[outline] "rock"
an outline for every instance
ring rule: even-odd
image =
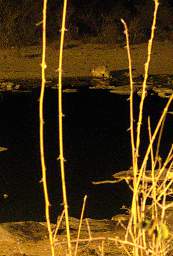
[[[108,79],[110,78],[110,73],[107,67],[103,65],[104,66],[98,66],[92,69],[91,72],[91,76],[95,78],[99,78]]]
[[[0,152],[2,152],[8,150],[8,148],[0,146]]]

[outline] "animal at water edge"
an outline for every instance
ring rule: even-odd
[[[108,79],[112,76],[110,76],[110,72],[107,67],[108,66],[102,65],[104,66],[98,66],[92,69],[91,72],[91,76],[95,78],[101,78]]]

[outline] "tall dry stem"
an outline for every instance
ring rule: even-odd
[[[135,226],[137,222],[136,208],[138,203],[138,189],[143,173],[144,166],[146,165],[146,159],[144,158],[142,166],[138,174],[138,178],[136,178],[136,175],[138,171],[138,160],[139,156],[140,138],[141,129],[143,117],[143,112],[144,102],[146,94],[147,82],[148,75],[150,62],[151,59],[152,47],[155,33],[157,16],[159,4],[158,0],[154,0],[154,9],[153,20],[151,28],[151,36],[148,43],[147,54],[147,60],[145,64],[144,80],[142,86],[142,92],[139,110],[139,115],[138,119],[136,137],[137,135],[136,142],[136,153],[135,151],[136,157],[136,164],[134,170],[133,194],[132,207],[132,213],[134,213],[134,217],[133,215],[135,225],[134,224],[134,228]],[[150,142],[149,152],[147,153],[149,153],[151,149],[152,143]]]
[[[69,225],[68,203],[67,199],[66,182],[65,177],[64,158],[63,136],[63,123],[62,98],[62,67],[63,53],[64,39],[66,28],[65,29],[66,16],[67,4],[67,0],[64,0],[63,9],[62,21],[61,28],[60,48],[59,57],[59,65],[58,72],[59,70],[58,81],[58,111],[59,119],[58,117],[59,123],[59,155],[61,174],[62,189],[63,197],[63,202],[65,213],[66,229],[67,235],[68,251],[69,255],[72,255],[71,252],[70,230]]]
[[[154,5],[155,5],[154,9],[153,20],[151,30],[151,35],[148,43],[147,54],[147,60],[144,66],[144,78],[142,86],[142,92],[140,104],[138,121],[137,126],[137,131],[136,148],[136,155],[138,158],[139,154],[140,140],[141,124],[142,126],[143,112],[144,102],[146,94],[147,82],[149,70],[149,68],[151,57],[153,42],[155,33],[157,16],[159,4],[159,2],[158,0],[154,0]]]
[[[135,150],[134,133],[134,116],[133,99],[134,87],[133,82],[132,65],[132,61],[130,49],[129,44],[129,37],[128,28],[125,21],[122,18],[121,21],[123,23],[125,31],[124,29],[124,31],[126,38],[127,48],[127,52],[129,64],[129,70],[130,88],[130,128],[131,144],[132,158],[133,168],[135,165]]]
[[[47,0],[44,0],[43,5],[43,11],[42,30],[42,61],[41,65],[42,77],[41,89],[39,103],[39,113],[40,133],[40,156],[41,160],[42,176],[43,189],[44,193],[45,207],[45,213],[48,231],[49,235],[49,239],[51,248],[51,255],[54,256],[55,254],[54,249],[52,232],[51,228],[50,217],[49,207],[50,207],[48,191],[47,185],[46,166],[44,154],[44,114],[43,110],[44,106],[44,96],[46,79],[45,75],[46,65],[46,26],[47,6]]]
[[[127,57],[128,55],[129,69],[130,87],[130,128],[131,142],[132,160],[133,169],[134,175],[134,185],[136,182],[138,169],[137,162],[136,151],[134,137],[134,119],[133,98],[134,88],[133,84],[132,65],[132,61],[129,42],[129,37],[128,28],[126,23],[122,18],[121,21],[123,23],[124,27],[124,32],[126,39]],[[137,216],[137,211],[136,207],[133,207],[132,210],[133,210],[134,222],[134,229],[135,229],[137,222],[136,224]],[[134,233],[136,233],[136,230],[134,230]]]

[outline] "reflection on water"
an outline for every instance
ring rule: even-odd
[[[84,92],[73,94],[64,94],[63,99],[64,121],[64,146],[65,150],[64,155],[66,159],[65,165],[68,191],[69,209],[70,215],[79,217],[84,195],[88,194],[88,200],[86,210],[86,215],[90,217],[95,217],[99,218],[110,217],[114,214],[120,212],[121,205],[130,203],[130,192],[124,183],[113,185],[108,184],[97,186],[92,185],[92,180],[110,179],[112,174],[117,171],[129,168],[131,161],[129,127],[129,102],[126,96],[121,96],[105,92],[83,91]],[[5,94],[1,100],[0,105],[0,115],[1,119],[0,132],[0,145],[8,148],[8,151],[2,152],[0,154],[0,221],[5,221],[27,219],[44,220],[44,202],[42,192],[40,160],[39,159],[39,128],[38,107],[39,91],[37,90],[29,94]],[[45,105],[45,148],[47,169],[48,183],[50,195],[52,220],[55,221],[57,215],[62,211],[61,187],[60,180],[58,156],[57,96],[54,90],[46,90]],[[152,124],[154,128],[166,100],[155,97],[148,97],[146,100],[145,118],[143,122],[144,128],[143,130],[141,154],[146,149],[148,132],[146,127],[147,121],[147,115],[151,112]],[[167,119],[167,127],[164,133],[164,139],[162,144],[163,156],[167,153],[168,147],[172,142],[173,137],[171,124],[173,120],[171,114]],[[139,98],[136,96],[135,101],[136,115],[139,102]]]

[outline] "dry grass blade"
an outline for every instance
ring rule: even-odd
[[[77,240],[75,248],[74,256],[78,255],[77,254],[79,240],[81,228],[84,214],[85,207],[86,205],[87,195],[85,195],[83,202],[83,207],[82,208],[80,220],[79,225],[77,237]]]
[[[59,219],[57,219],[57,222],[56,227],[54,233],[53,240],[55,244],[55,242],[56,236],[58,232],[60,226],[63,218],[64,216],[65,211],[63,210],[61,214]],[[57,240],[56,239],[56,241],[57,241]]]

